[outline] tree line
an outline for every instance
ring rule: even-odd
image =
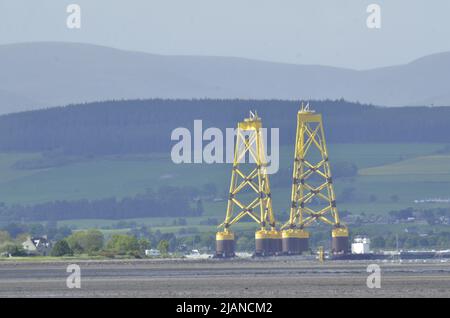
[[[61,200],[42,203],[31,205],[23,205],[19,204],[8,206],[4,204],[0,206],[0,220],[5,221],[12,221],[16,220],[29,221],[50,221],[76,219],[117,219],[151,217],[174,217],[201,216],[203,212],[203,207],[201,199],[193,197],[193,193],[198,193],[189,188],[165,186],[160,188],[156,191],[148,190],[143,194],[139,194],[133,197],[127,197],[120,199],[114,197],[95,200],[90,200],[84,199],[71,201]]]
[[[294,141],[296,124],[295,115],[299,108],[299,101],[265,100],[172,100],[152,99],[145,100],[108,101],[31,111],[0,116],[0,151],[40,152],[58,149],[66,154],[81,155],[95,155],[164,152],[170,150],[171,146],[170,138],[172,130],[178,127],[193,128],[193,120],[198,119],[203,120],[203,127],[231,128],[248,115],[248,111],[255,109],[262,118],[265,127],[280,128],[280,140],[282,144],[290,144]],[[312,108],[324,115],[325,128],[328,140],[332,142],[354,143],[401,142],[450,142],[450,107],[419,107],[387,108],[351,103],[342,100],[334,101],[326,100],[311,102]]]

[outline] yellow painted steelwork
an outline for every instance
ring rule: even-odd
[[[311,224],[315,221],[323,222],[327,224],[332,225],[334,229],[342,229],[348,234],[346,227],[341,223],[336,205],[336,201],[324,132],[322,118],[321,114],[315,112],[309,109],[309,104],[305,107],[303,104],[297,115],[297,126],[292,188],[291,195],[291,204],[289,221],[283,225],[282,229],[303,229]]]
[[[234,240],[235,238],[234,233],[230,232],[217,232],[216,235],[216,240],[222,240],[220,241],[227,240]]]
[[[218,228],[222,228],[225,233],[229,232],[229,227],[236,223],[245,216],[248,216],[260,226],[261,231],[275,231],[276,221],[272,209],[272,200],[269,179],[266,171],[267,165],[264,148],[262,126],[261,118],[258,117],[256,113],[250,112],[250,117],[239,123],[236,132],[236,141],[232,174],[225,220]],[[239,195],[248,190],[254,197],[249,203],[245,203],[240,199]],[[245,159],[247,155],[251,162],[244,165],[253,167],[249,172],[242,168],[241,164]],[[248,199],[248,193],[244,193],[246,194]]]
[[[286,230],[282,231],[282,238],[291,238],[308,239],[309,237],[309,233],[306,231],[302,229],[294,229],[293,228]]]
[[[338,228],[334,228],[332,231],[332,237],[348,237],[349,235],[348,229],[345,227],[342,227]]]
[[[281,232],[274,230],[269,230],[263,229],[265,230],[260,230],[255,232],[255,239],[281,239],[282,237],[282,236]]]

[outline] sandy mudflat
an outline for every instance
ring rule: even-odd
[[[366,284],[368,264],[376,262],[328,262],[324,264],[303,260],[281,259],[250,260],[160,260],[41,262],[16,262],[4,261],[0,262],[0,297],[230,297],[415,297],[450,297],[450,262],[430,261],[426,262],[378,263],[381,268],[381,289],[369,289]],[[66,285],[67,272],[66,266],[76,262],[81,268],[81,289],[68,289]]]

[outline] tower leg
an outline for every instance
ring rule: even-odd
[[[282,250],[283,254],[288,255],[298,255],[304,252],[309,250],[309,233],[302,229],[291,229],[282,231]]]
[[[279,255],[282,250],[282,235],[279,231],[273,230],[260,230],[255,233],[255,256],[270,256]]]
[[[225,231],[223,232],[218,232],[216,235],[216,252],[215,257],[221,258],[225,258],[234,257],[235,255],[235,238],[234,233]]]
[[[342,253],[347,254],[349,251],[349,238],[348,229],[346,228],[334,228],[332,231],[332,253]]]
[[[282,234],[280,231],[272,230],[271,233],[271,237],[272,249],[273,255],[278,255],[282,254]]]

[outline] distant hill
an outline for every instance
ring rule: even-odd
[[[56,150],[65,154],[80,155],[92,155],[169,152],[174,142],[171,142],[171,132],[178,127],[186,127],[192,130],[194,119],[203,119],[203,128],[216,127],[222,129],[235,127],[237,122],[247,116],[249,110],[256,109],[262,118],[265,127],[280,128],[280,143],[290,145],[294,143],[296,125],[295,116],[299,107],[298,102],[274,100],[259,101],[255,100],[137,100],[101,102],[25,112],[0,116],[0,152],[44,152]],[[450,143],[450,107],[412,107],[386,108],[350,103],[343,101],[331,101],[311,102],[313,108],[324,115],[327,138],[330,142],[353,143]]]
[[[195,56],[166,56],[126,51],[86,44],[41,42],[0,46],[0,113],[5,113],[85,102],[119,99],[175,98],[232,98],[255,99],[341,99],[386,106],[427,105],[450,105],[450,53],[430,55],[404,65],[361,71],[325,66],[288,64],[259,61],[240,58]]]

